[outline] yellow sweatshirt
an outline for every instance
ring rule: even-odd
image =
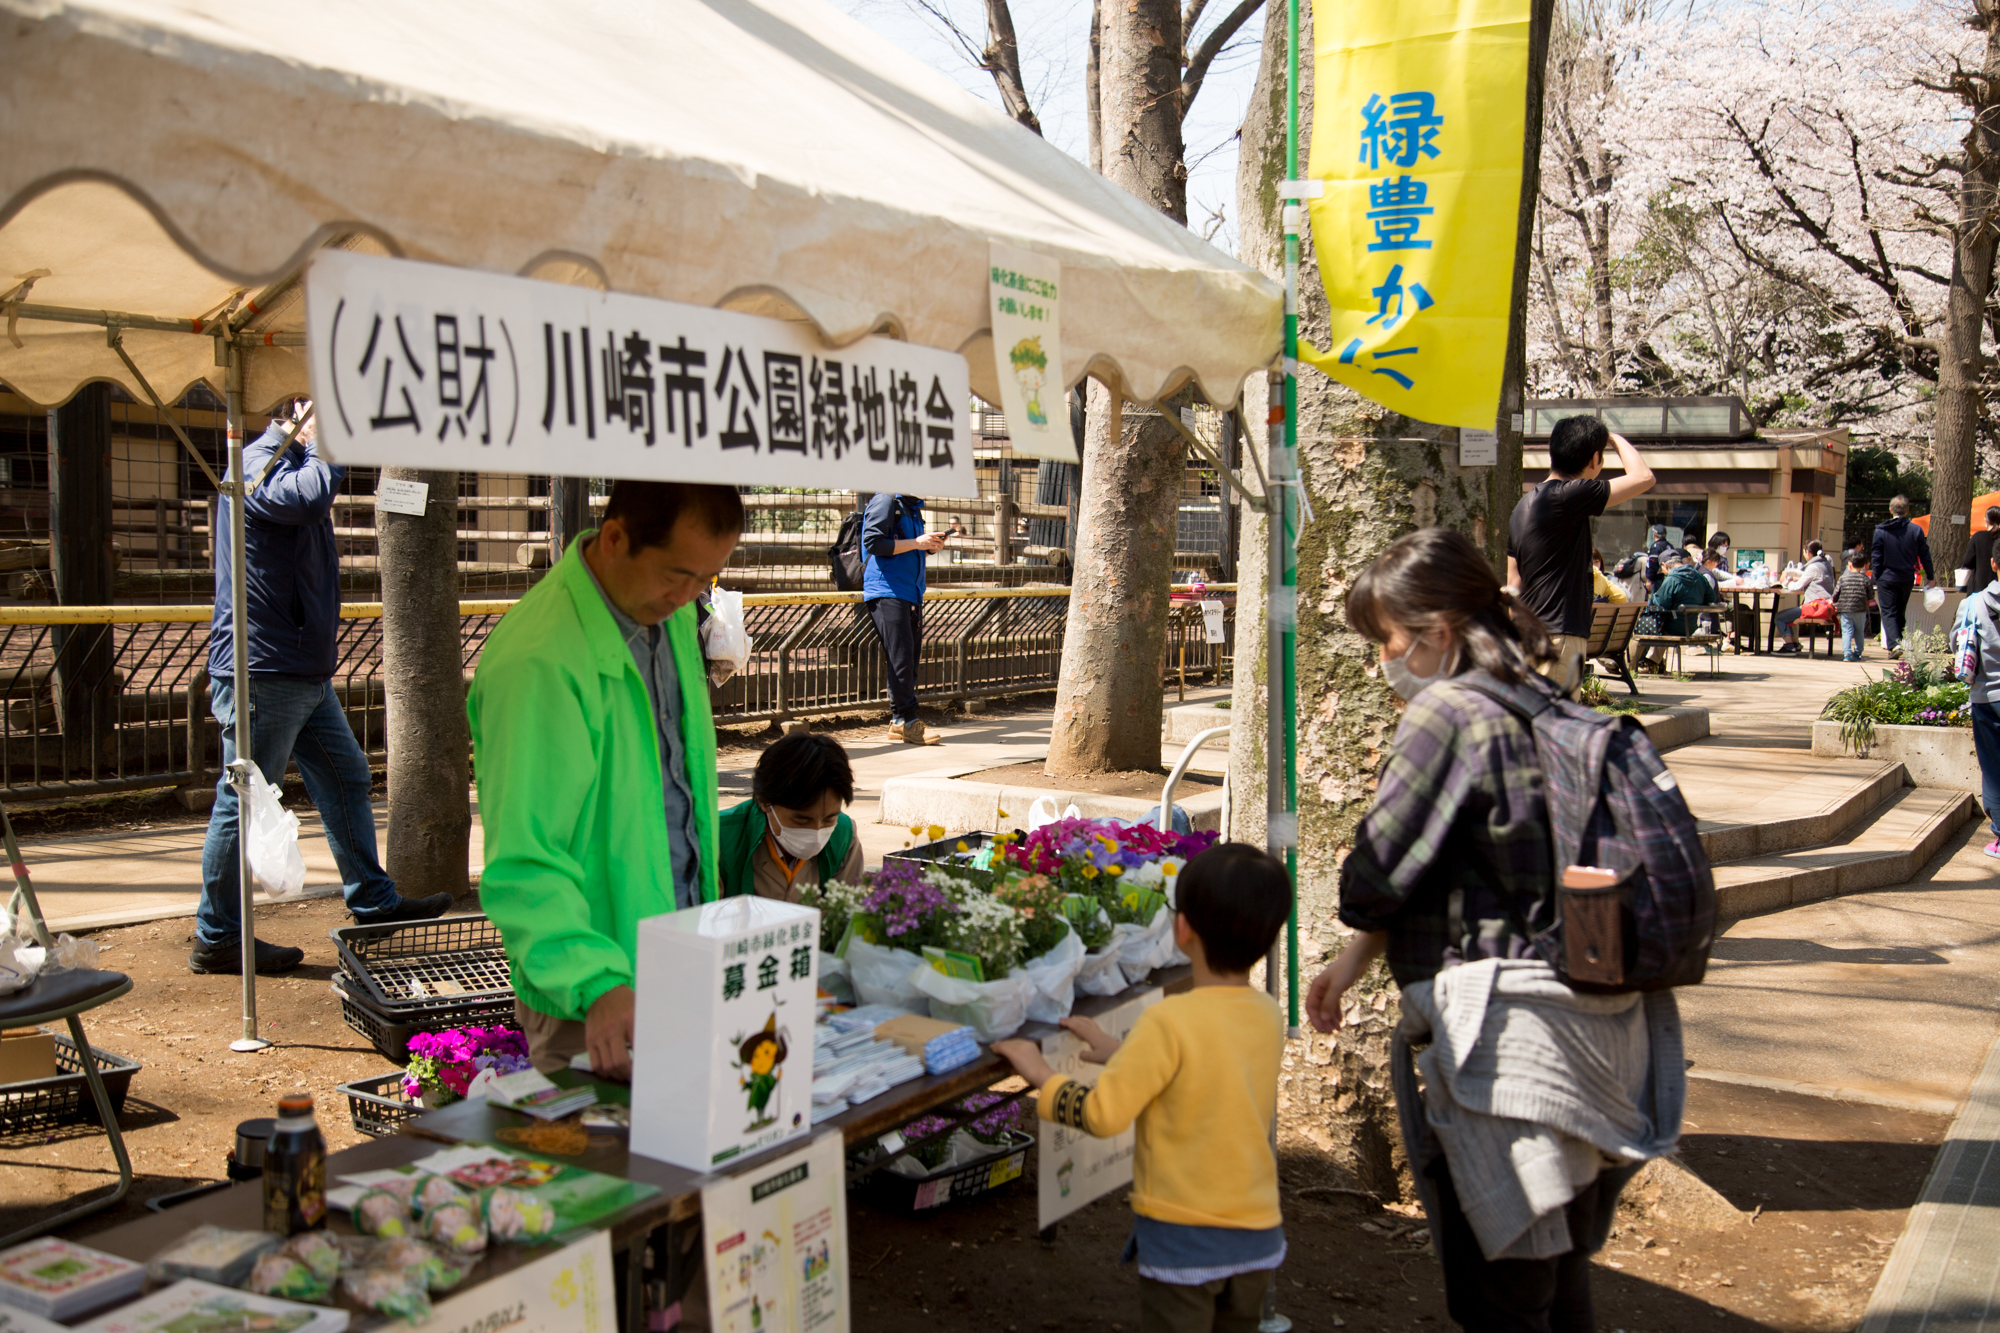
[[[1111,1138],[1137,1121],[1132,1208],[1139,1215],[1174,1224],[1262,1230],[1282,1224],[1275,1161],[1270,1143],[1283,1041],[1283,1017],[1274,1000],[1250,986],[1207,986],[1166,998],[1144,1012],[1091,1088],[1060,1074],[1039,1089],[1038,1107],[1041,1118]]]

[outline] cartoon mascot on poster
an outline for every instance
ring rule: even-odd
[[[740,1072],[739,1086],[746,1093],[747,1107],[753,1122],[746,1128],[746,1132],[763,1128],[773,1123],[775,1117],[769,1113],[769,1103],[783,1075],[782,1067],[789,1050],[786,1034],[777,1027],[775,1010],[762,1029],[739,1042],[737,1068]]]
[[[1010,351],[1010,359],[1015,377],[1021,385],[1026,399],[1025,408],[1030,425],[1046,428],[1049,419],[1041,404],[1039,395],[1044,383],[1048,366],[1048,360],[1038,337],[1020,340]]]

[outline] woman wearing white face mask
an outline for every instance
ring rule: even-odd
[[[802,890],[833,879],[859,884],[865,858],[853,821],[842,809],[854,799],[852,768],[843,748],[829,737],[800,731],[786,735],[764,751],[753,774],[752,799],[720,813],[718,861],[721,893],[725,896],[749,894],[796,902]]]
[[[1343,995],[1382,957],[1402,995],[1404,1017],[1431,1014],[1454,980],[1536,962],[1531,935],[1554,925],[1556,879],[1544,780],[1524,717],[1555,697],[1554,687],[1530,668],[1554,649],[1540,620],[1501,586],[1483,552],[1457,531],[1430,527],[1400,539],[1354,582],[1345,606],[1348,625],[1378,645],[1386,682],[1409,703],[1379,776],[1375,803],[1359,825],[1340,875],[1338,919],[1355,934],[1311,984],[1304,1003],[1308,1020],[1322,1033],[1341,1027]],[[1406,1142],[1442,1264],[1449,1312],[1467,1330],[1589,1330],[1591,1324],[1590,1255],[1607,1236],[1618,1192],[1631,1170],[1601,1172],[1598,1151],[1564,1158],[1562,1190],[1534,1192],[1534,1225],[1502,1235],[1523,1210],[1497,1208],[1494,1199],[1513,1200],[1526,1189],[1508,1182],[1516,1157],[1468,1151],[1447,1132],[1470,1117],[1438,1126],[1429,1097],[1406,1105],[1398,1088]],[[1528,1072],[1567,1094],[1568,1084],[1560,1062]],[[1512,1072],[1505,1058],[1488,1055],[1496,1078]]]

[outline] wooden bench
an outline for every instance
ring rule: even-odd
[[[1829,660],[1834,656],[1841,631],[1838,616],[1827,619],[1815,619],[1801,616],[1793,624],[1794,631],[1806,647],[1807,655],[1817,658],[1818,640],[1826,638]]]
[[[1643,603],[1631,602],[1626,604],[1598,603],[1593,605],[1593,618],[1585,655],[1586,661],[1602,661],[1612,668],[1610,675],[1626,684],[1630,693],[1636,696],[1639,692],[1628,657],[1633,634],[1639,615],[1644,609]]]

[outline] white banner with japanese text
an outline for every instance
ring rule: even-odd
[[[989,304],[997,378],[1002,390],[1002,407],[1014,455],[1073,463],[1079,461],[1062,380],[1062,352],[1060,328],[1060,262],[1050,257],[995,242],[990,245]]]
[[[970,498],[977,496],[969,424],[970,387],[962,355],[873,336],[839,349],[823,347],[804,323],[455,268],[328,250],[318,252],[306,270],[307,340],[322,451],[341,464],[896,492]]]
[[[1099,1139],[1081,1130],[1038,1119],[1038,1227],[1044,1229],[1107,1194],[1132,1184],[1135,1131],[1130,1128],[1113,1138]],[[1041,1039],[1042,1054],[1054,1070],[1087,1085],[1094,1085],[1103,1066],[1082,1061],[1083,1043],[1067,1031],[1059,1031]],[[1122,1042],[1144,1011],[1164,996],[1154,987],[1094,1018],[1107,1034]]]

